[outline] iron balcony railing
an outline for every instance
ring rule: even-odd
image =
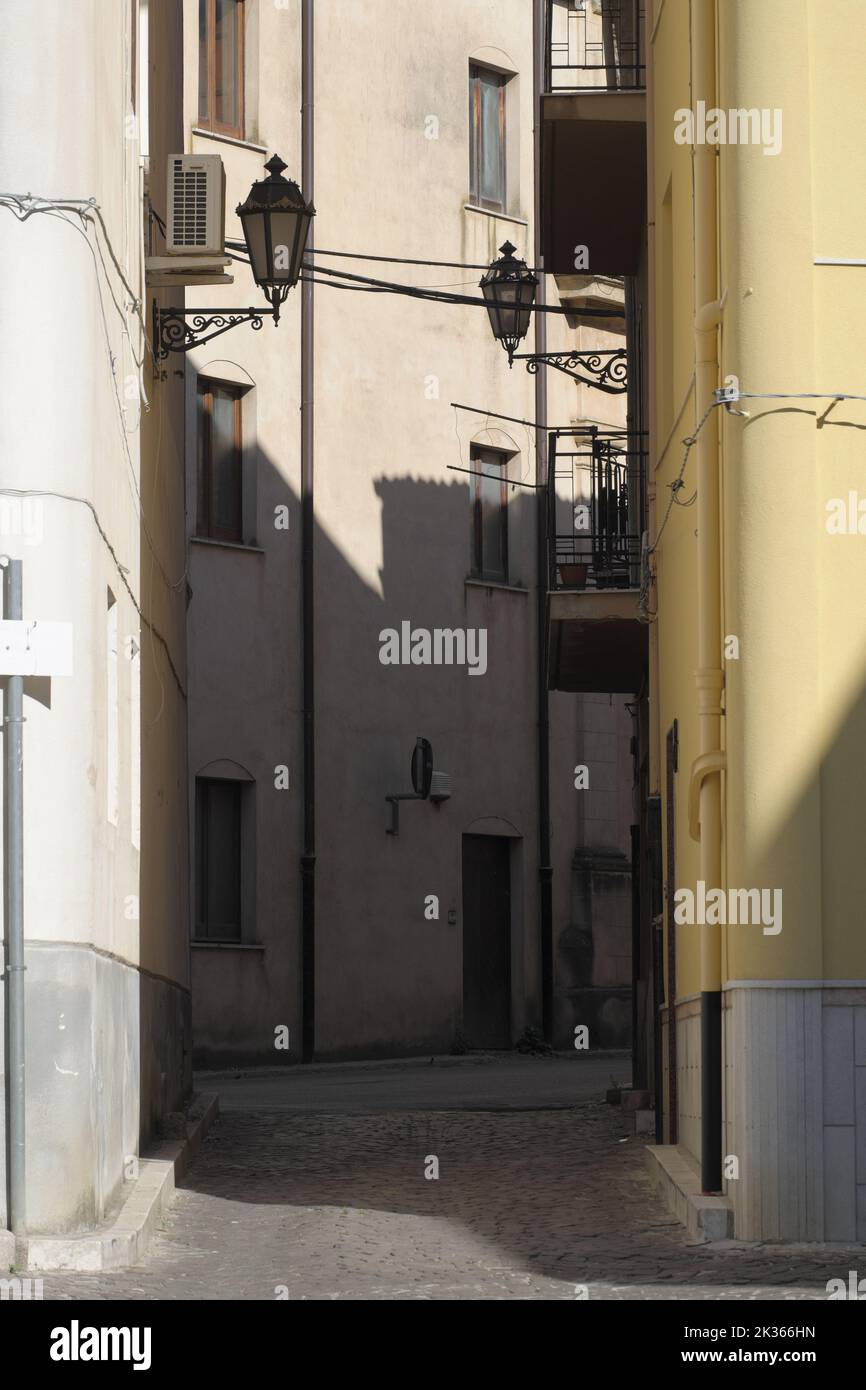
[[[587,91],[641,90],[645,88],[646,68],[646,41],[645,0],[547,0],[546,23],[546,92],[550,94]]]
[[[587,427],[552,432],[549,441],[549,554],[551,591],[639,588],[645,505],[645,448],[642,434]]]

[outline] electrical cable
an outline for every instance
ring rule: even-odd
[[[731,413],[749,419],[749,413],[733,410],[733,405],[741,399],[772,400],[829,400],[836,401],[849,400],[866,401],[866,394],[843,392],[756,392],[737,389],[709,404],[693,434],[682,441],[686,448],[682,463],[677,477],[669,486],[671,494],[665,514],[654,541],[647,549],[643,557],[643,570],[638,607],[638,616],[641,621],[650,621],[657,613],[648,609],[648,600],[652,579],[650,559],[658,547],[674,505],[685,507],[691,506],[698,496],[696,490],[686,502],[681,502],[677,494],[683,486],[683,477],[690,452],[703,426],[713,409],[723,406]]]
[[[660,542],[674,505],[691,506],[697,495],[696,491],[686,504],[679,501],[677,494],[684,485],[683,478],[690,453],[703,427],[713,410],[728,402],[715,399],[706,409],[693,434],[684,438],[682,442],[685,446],[685,453],[676,479],[668,485],[671,493],[666,511],[653,543],[647,549],[642,557],[642,574],[638,600],[638,620],[647,623],[657,616],[657,610],[650,610],[648,605],[653,576],[650,561]]]
[[[153,358],[153,352],[140,309],[140,304],[122,269],[113,248],[106,225],[95,199],[48,199],[28,194],[24,195],[0,193],[0,205],[8,208],[19,221],[24,222],[35,213],[56,217],[81,235],[90,253],[94,266],[97,294],[110,369],[123,450],[128,467],[131,492],[137,507],[137,519],[166,586],[175,593],[187,578],[187,570],[174,582],[167,573],[160,559],[144,513],[144,507],[129,446],[124,409],[118,391],[115,354],[112,350],[97,262],[97,252],[102,265],[109,294],[123,324],[123,332],[129,342],[133,360],[140,375],[145,357],[138,359],[132,349],[125,317],[111,286],[98,235],[95,239],[95,249],[83,226],[78,225],[65,214],[74,212],[84,224],[91,221],[90,214],[95,214],[94,226],[101,228],[110,259],[130,299],[130,308],[139,320],[145,340]]]
[[[171,651],[165,638],[145,615],[126,577],[130,571],[128,567],[123,565],[103,526],[95,506],[88,498],[46,489],[0,487],[0,495],[19,497],[31,496],[40,497],[49,497],[76,503],[85,506],[90,512],[98,532],[114,563],[121,581],[141,621],[162,644],[173,676],[182,697],[186,700],[187,695],[171,655]]]
[[[385,281],[327,267],[302,262],[302,268],[309,275],[332,277],[365,286],[370,286],[383,291],[444,303],[463,304],[487,308],[499,301],[488,301],[482,297],[447,294],[439,290]],[[607,319],[613,317],[624,317],[624,311],[617,309],[586,309],[579,310],[580,317],[598,317]],[[576,311],[559,306],[539,304],[525,307],[527,312],[569,315]],[[502,301],[503,308],[514,308]],[[328,283],[321,280],[313,280],[313,283]]]
[[[347,252],[330,251],[316,246],[310,254],[377,262],[438,268],[469,269],[487,271],[491,268],[489,264],[473,263],[462,263],[446,261],[435,261]],[[225,246],[234,249],[242,248],[243,243],[227,241]],[[528,267],[534,273],[541,273],[536,268]]]

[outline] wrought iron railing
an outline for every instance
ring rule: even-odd
[[[549,443],[549,553],[551,590],[614,589],[638,588],[640,581],[641,544],[644,527],[644,486],[646,453],[642,435],[589,426],[551,433]]]
[[[643,90],[645,86],[646,65],[645,0],[547,0],[546,27],[546,92],[551,94],[581,91]]]

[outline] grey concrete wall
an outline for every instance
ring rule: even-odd
[[[725,1141],[727,1153],[739,1159],[739,1177],[724,1184],[734,1206],[738,1239],[858,1242],[866,1241],[866,990],[861,986],[833,986],[824,982],[756,982],[729,985],[725,992],[726,1071],[725,1084]]]
[[[27,1061],[26,1182],[27,1226],[31,1232],[75,1232],[94,1227],[106,1216],[121,1194],[126,1160],[140,1151],[140,1139],[156,1132],[163,1114],[181,1108],[191,1084],[189,994],[172,983],[146,976],[127,964],[85,946],[27,942]],[[0,1120],[0,1220],[6,1221],[6,1145],[5,1110]]]

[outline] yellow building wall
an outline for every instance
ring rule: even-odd
[[[851,489],[866,499],[866,401],[836,403],[822,428],[813,432],[818,493],[814,525],[818,540],[819,632],[814,651],[820,679],[820,737],[815,739],[811,760],[818,763],[822,812],[821,856],[824,979],[866,979],[866,857],[863,852],[863,789],[866,784],[866,624],[862,599],[866,577],[866,535],[829,535],[826,529],[828,499],[847,499]],[[862,54],[866,48],[866,8],[856,0],[835,0],[831,6],[810,0],[808,8],[812,143],[811,198],[814,258],[866,259],[866,105],[863,100]],[[842,390],[866,396],[866,266],[814,266],[815,378],[819,390]],[[822,412],[830,402],[816,403]]]
[[[859,619],[866,569],[866,536],[832,536],[826,532],[826,501],[866,489],[865,402],[839,402],[819,425],[829,400],[743,400],[748,420],[721,411],[721,456],[723,632],[739,638],[740,659],[726,661],[725,887],[782,889],[783,930],[771,936],[756,926],[729,926],[723,937],[723,980],[866,978],[866,942],[860,905],[866,897],[860,794],[866,760],[866,623]],[[721,383],[732,373],[745,391],[790,393],[836,390],[866,394],[866,268],[815,266],[816,257],[863,258],[866,119],[857,63],[866,39],[866,8],[856,0],[761,0],[760,4],[728,0],[717,8],[717,105],[723,109],[756,107],[782,111],[782,151],[770,156],[757,144],[719,146],[719,292],[726,296],[720,338]],[[654,201],[656,314],[654,328],[657,525],[661,523],[685,452],[683,442],[710,403],[689,395],[694,345],[692,150],[674,142],[675,111],[694,105],[689,72],[690,0],[657,0],[652,16]],[[675,717],[679,727],[676,828],[677,886],[695,888],[699,859],[687,825],[688,780],[697,749],[696,507],[674,506],[656,554],[659,682],[657,728],[664,814],[664,738]],[[677,931],[677,996],[698,991],[699,926]],[[681,502],[695,493],[695,451],[685,470]]]
[[[663,524],[671,496],[670,487],[679,474],[685,451],[683,439],[691,434],[696,423],[693,383],[693,321],[694,315],[691,150],[673,141],[675,110],[690,105],[688,0],[668,0],[661,8],[656,4],[657,23],[652,54],[654,94],[652,207],[649,211],[655,228],[656,310],[653,337],[655,364],[655,433],[657,456],[651,463],[655,480],[657,528]],[[698,664],[695,507],[672,506],[656,553],[659,691],[657,728],[663,825],[663,843],[667,844],[667,809],[665,793],[665,739],[675,718],[678,725],[678,769],[675,782],[675,845],[677,885],[694,885],[698,875],[698,844],[689,837],[687,811],[688,771],[699,752],[694,672]],[[677,933],[676,998],[682,998],[700,991],[698,929],[681,928]],[[694,492],[694,457],[692,453],[678,497],[684,503]]]

